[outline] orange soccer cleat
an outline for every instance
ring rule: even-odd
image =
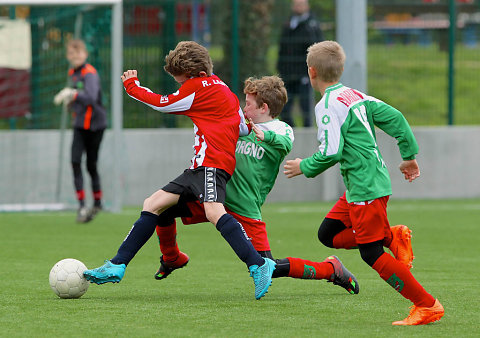
[[[392,325],[423,325],[431,323],[439,320],[443,317],[444,313],[444,309],[440,302],[436,298],[434,305],[431,307],[418,307],[413,305],[408,317],[401,321],[397,321],[392,323]]]
[[[405,225],[398,225],[391,227],[391,229],[393,236],[392,242],[390,244],[389,249],[392,253],[396,259],[411,269],[413,265],[413,261],[414,257],[411,243],[411,230]]]

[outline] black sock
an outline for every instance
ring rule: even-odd
[[[140,249],[148,240],[154,232],[158,219],[158,215],[143,210],[139,219],[134,224],[132,228],[118,250],[117,255],[110,260],[114,264],[128,264]]]
[[[288,277],[290,270],[290,264],[289,259],[286,258],[282,259],[277,259],[275,260],[276,264],[276,266],[272,276],[272,278],[287,277]]]
[[[251,242],[247,238],[247,236],[242,226],[234,217],[229,214],[224,214],[218,221],[216,227],[232,248],[240,259],[245,262],[247,266],[256,265],[260,266],[264,264],[264,260],[254,248]]]

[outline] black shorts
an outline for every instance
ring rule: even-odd
[[[197,200],[201,203],[206,202],[218,202],[224,204],[226,195],[226,185],[231,176],[225,171],[221,169],[210,167],[202,167],[204,166],[193,169],[186,169],[182,174],[162,188],[164,191],[180,195],[182,200],[187,201]]]

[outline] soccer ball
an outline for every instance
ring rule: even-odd
[[[79,298],[88,290],[89,283],[82,274],[87,268],[81,261],[71,258],[67,258],[56,263],[52,268],[49,275],[49,282],[53,292],[61,298]]]

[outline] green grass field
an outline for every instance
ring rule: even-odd
[[[61,259],[70,257],[80,259],[90,268],[101,265],[104,259],[112,257],[138,215],[139,208],[129,208],[119,215],[102,213],[92,223],[81,225],[74,223],[75,212],[55,213],[0,213],[1,276],[0,281],[0,336],[104,336],[141,337],[145,336],[240,337],[372,336],[379,337],[457,337],[478,336],[478,310],[480,274],[478,268],[479,251],[478,247],[480,210],[480,200],[401,201],[392,199],[389,204],[389,217],[392,224],[407,223],[413,230],[414,264],[413,273],[423,286],[443,303],[447,313],[441,321],[427,326],[409,327],[393,327],[390,322],[402,319],[408,314],[409,303],[384,282],[362,261],[356,250],[333,250],[322,246],[316,238],[317,227],[333,203],[309,203],[267,204],[264,209],[264,217],[268,225],[272,251],[276,257],[295,256],[319,261],[332,254],[339,256],[347,267],[356,274],[360,284],[360,295],[348,295],[344,289],[323,281],[275,279],[266,297],[257,302],[254,298],[254,286],[245,266],[235,256],[216,230],[209,224],[179,226],[178,239],[181,249],[190,255],[191,261],[186,268],[176,271],[167,280],[157,281],[152,277],[158,266],[158,243],[153,237],[132,261],[121,284],[92,285],[84,296],[77,300],[60,299],[50,290],[48,279],[50,268]]]

